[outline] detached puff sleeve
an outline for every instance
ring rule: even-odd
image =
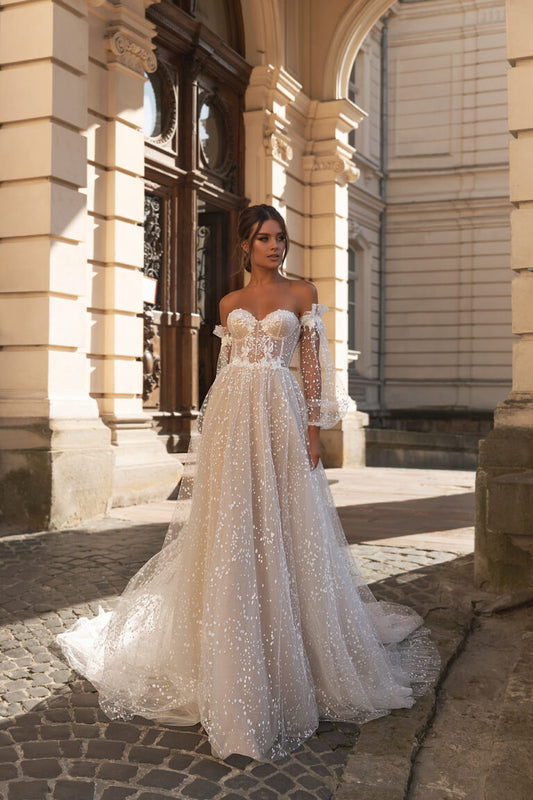
[[[325,305],[313,304],[312,308],[301,316],[300,321],[302,330],[300,341],[300,366],[309,424],[328,429],[333,427],[354,405],[338,378],[330,351],[322,316],[329,310]]]
[[[227,328],[221,325],[217,325],[213,330],[213,333],[221,339],[221,346],[218,358],[216,373],[218,375],[220,371],[228,365],[231,351],[231,337]]]

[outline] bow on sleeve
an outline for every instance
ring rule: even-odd
[[[354,404],[339,380],[331,354],[322,317],[329,309],[321,304],[313,304],[311,309],[303,314],[300,319],[301,327],[300,350],[300,368],[308,416],[308,424],[330,429],[353,408]]]

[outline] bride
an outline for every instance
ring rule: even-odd
[[[222,759],[235,752],[260,760],[283,758],[314,732],[320,719],[366,722],[397,708],[410,707],[434,678],[439,658],[418,615],[404,607],[376,602],[352,560],[320,461],[320,427],[331,427],[350,409],[350,400],[337,382],[321,316],[328,310],[317,302],[316,288],[306,281],[285,279],[280,272],[289,245],[285,221],[271,205],[250,206],[240,215],[239,234],[245,268],[252,274],[247,286],[224,297],[220,303],[221,325],[214,330],[221,339],[218,373],[202,409],[196,478],[190,501],[178,499],[178,512],[162,548],[130,581],[114,611],[82,619],[58,638],[68,662],[98,688],[101,708],[112,718],[126,718],[136,714],[165,723],[187,726],[201,721],[209,737],[214,754]],[[299,357],[300,384],[289,367],[294,353]]]

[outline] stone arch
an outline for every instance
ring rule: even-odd
[[[339,21],[329,49],[324,71],[323,97],[329,99],[346,97],[350,71],[360,46],[376,22],[395,4],[396,0],[360,0],[350,5]]]
[[[279,12],[277,0],[247,0],[241,3],[245,40],[245,59],[253,66],[271,65],[276,68],[281,67],[282,57],[281,36]]]

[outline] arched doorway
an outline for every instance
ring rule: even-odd
[[[218,299],[225,293],[238,286],[241,278],[235,262],[236,246],[235,234],[238,212],[245,206],[243,168],[244,147],[242,118],[244,93],[250,70],[242,55],[244,48],[242,18],[239,0],[162,2],[146,13],[156,27],[157,72],[147,78],[145,93],[145,244],[144,407],[152,416],[170,451],[187,450],[193,424],[216,369],[217,343],[211,332],[218,319]]]

